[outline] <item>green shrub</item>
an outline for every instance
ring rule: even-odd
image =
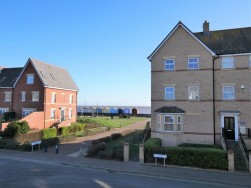
[[[119,133],[113,133],[115,134],[111,134],[111,140],[114,140],[120,138],[122,135]]]
[[[75,132],[76,137],[82,137],[87,136],[87,132],[83,130],[81,131]]]
[[[204,168],[211,168],[227,170],[228,166],[227,153],[224,151],[219,149],[211,148],[205,148],[173,147],[146,147],[145,152],[145,158],[147,162],[152,162],[154,161],[153,154],[157,153],[158,154],[166,154],[167,156],[167,164],[185,166],[190,166]]]
[[[20,144],[13,139],[4,139],[0,140],[0,148],[3,149],[16,150],[20,149]]]
[[[108,130],[108,127],[100,127],[98,128],[90,129],[86,129],[87,135],[94,135],[100,133],[102,133]]]
[[[72,123],[70,127],[69,125],[69,130],[70,128],[69,132],[72,133],[73,133],[84,130],[84,129],[86,125],[81,123],[73,123],[73,125]]]
[[[30,127],[27,121],[23,121],[19,122],[19,128],[18,133],[23,134],[28,133],[26,132],[30,131]]]
[[[57,136],[57,129],[55,128],[49,128],[41,130],[43,131],[43,138],[45,139],[52,138]]]
[[[161,147],[162,143],[160,138],[152,138],[148,139],[145,143],[145,148],[160,147]]]
[[[69,134],[69,130],[71,129],[67,126],[63,127],[60,127],[59,130],[59,135],[61,136],[65,136]]]
[[[78,117],[77,122],[86,124],[90,124],[91,120],[90,118],[85,119],[87,118],[82,119],[84,118],[79,118]]]
[[[103,159],[109,159],[109,160],[113,159],[113,155],[112,154],[105,151],[99,151],[98,154],[98,158]]]
[[[14,121],[10,122],[4,130],[4,133],[5,137],[9,138],[13,138],[16,134],[17,135],[19,127],[18,122]]]
[[[109,136],[101,138],[100,138],[92,141],[92,145],[93,145],[103,142],[107,143],[107,142],[111,141],[111,137]]]
[[[97,155],[99,151],[103,151],[105,148],[105,143],[103,142],[101,143],[99,143],[90,147],[91,148],[88,148],[87,152],[87,156],[90,157],[96,156]]]
[[[5,112],[3,115],[3,119],[6,121],[10,121],[14,119],[15,119],[15,117],[16,113],[14,112]]]

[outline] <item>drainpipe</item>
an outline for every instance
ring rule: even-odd
[[[216,143],[216,124],[215,109],[215,60],[219,58],[219,55],[215,55],[217,56],[213,57],[213,126],[214,142],[214,146]]]

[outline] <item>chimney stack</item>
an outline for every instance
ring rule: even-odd
[[[205,21],[203,24],[203,32],[204,34],[208,34],[209,32],[209,22]]]

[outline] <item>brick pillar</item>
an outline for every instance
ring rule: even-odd
[[[144,144],[139,144],[139,161],[140,163],[144,163]]]
[[[251,173],[251,150],[249,153],[249,173]]]
[[[232,150],[228,150],[228,171],[233,172],[234,172],[234,152]]]
[[[129,160],[129,143],[124,143],[124,162],[128,162]]]

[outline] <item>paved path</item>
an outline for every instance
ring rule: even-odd
[[[146,125],[147,122],[151,120],[150,119],[146,119],[148,120],[141,121],[125,127],[121,128],[115,128],[109,131],[95,135],[82,137],[77,137],[77,139],[73,141],[65,143],[60,144],[59,149],[59,155],[67,155],[73,157],[79,157],[80,155],[80,148],[81,150],[82,155],[85,155],[88,148],[89,147],[91,146],[92,141],[97,139],[105,137],[115,133],[121,133],[128,130],[144,129]],[[48,153],[55,153],[55,146],[53,146],[48,148]],[[45,151],[43,150],[38,150],[40,151],[35,151],[41,153]]]

